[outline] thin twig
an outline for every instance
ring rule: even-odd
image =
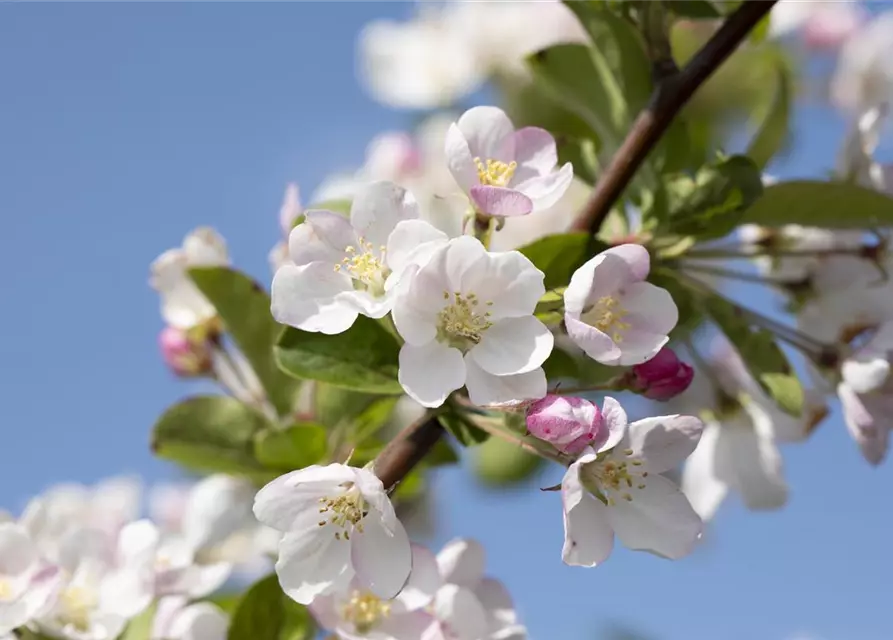
[[[597,233],[610,211],[650,152],[655,146],[674,118],[695,92],[737,47],[757,24],[770,10],[778,0],[745,0],[713,36],[677,74],[667,77],[656,85],[649,104],[637,117],[624,141],[599,179],[589,200],[574,225],[574,229]]]

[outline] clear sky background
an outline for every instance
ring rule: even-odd
[[[406,15],[410,6],[396,3],[3,4],[0,9],[0,272],[4,275],[0,300],[0,506],[17,512],[30,496],[58,481],[91,482],[111,474],[138,473],[149,482],[173,476],[174,468],[151,457],[147,447],[150,424],[167,406],[192,390],[166,372],[155,350],[161,325],[157,299],[147,284],[149,262],[199,224],[212,224],[227,238],[237,266],[268,283],[267,251],[278,238],[277,215],[285,183],[298,180],[307,194],[329,172],[361,165],[365,144],[378,131],[408,125],[411,114],[388,111],[365,96],[354,77],[355,35],[374,16]],[[801,633],[820,640],[888,640],[892,637],[891,466],[871,469],[860,459],[836,412],[805,445],[785,450],[793,498],[783,512],[751,515],[733,501],[722,509],[701,551],[678,563],[617,549],[605,566],[590,570],[564,567],[560,560],[562,533],[560,498],[532,487],[507,494],[482,491],[461,468],[442,473],[437,480],[441,527],[436,544],[456,535],[476,536],[488,547],[490,572],[509,584],[534,640],[594,640],[613,622],[627,623],[662,640],[792,640]],[[772,172],[782,176],[821,176],[832,164],[843,128],[838,116],[804,106],[797,119],[795,154]],[[556,467],[541,483],[557,481],[561,472]]]

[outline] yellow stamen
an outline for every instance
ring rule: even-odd
[[[474,160],[478,173],[479,180],[481,184],[487,186],[506,187],[511,180],[517,167],[517,162],[513,161],[509,163],[505,163],[501,161],[492,159],[487,159],[485,163],[477,156]]]

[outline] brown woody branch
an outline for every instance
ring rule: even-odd
[[[380,478],[385,489],[391,490],[423,459],[443,435],[444,430],[435,415],[427,415],[420,420],[410,425],[389,442],[376,459],[374,465],[374,472]]]
[[[741,43],[762,18],[766,16],[777,0],[746,0],[680,71],[666,76],[657,83],[648,106],[638,115],[625,139],[598,180],[590,198],[574,225],[574,229],[597,233],[615,203],[619,199],[638,169],[655,146],[674,118],[695,92]]]

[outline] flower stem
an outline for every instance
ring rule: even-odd
[[[667,75],[657,82],[649,103],[637,117],[624,140],[599,178],[589,200],[574,224],[574,229],[597,233],[605,219],[651,151],[659,141],[675,117],[696,91],[732,53],[758,23],[769,13],[778,0],[747,0],[736,9],[710,39],[691,59],[681,71]]]
[[[516,445],[532,454],[566,466],[571,462],[565,455],[552,448],[540,447],[530,438],[517,433],[506,426],[500,418],[487,418],[478,418],[474,422],[475,426],[495,437]]]
[[[693,264],[686,262],[682,262],[680,266],[687,271],[712,275],[724,278],[766,285],[783,287],[788,284],[794,284],[791,281],[775,280],[763,277],[756,274],[751,274],[738,271],[705,265]]]

